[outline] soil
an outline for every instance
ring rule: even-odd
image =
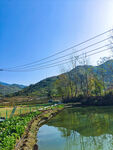
[[[38,131],[40,127],[44,124],[54,116],[62,110],[64,109],[62,108],[54,108],[56,109],[51,109],[43,111],[42,112],[41,114],[36,117],[31,121],[29,123],[25,131],[25,132],[22,137],[19,141],[18,140],[14,150],[38,150],[38,145],[36,144],[37,142],[37,138],[36,136]]]

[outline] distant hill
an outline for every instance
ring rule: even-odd
[[[113,82],[113,60],[110,60],[108,61],[103,64],[98,66],[94,66],[88,65],[80,66],[76,67],[76,69],[72,69],[72,70],[66,73],[64,73],[70,75],[73,80],[75,80],[75,73],[77,69],[77,74],[77,75],[84,80],[84,75],[85,77],[84,69],[87,73],[90,69],[92,72],[93,73],[99,77],[97,78],[100,78],[102,74],[102,71],[105,78],[105,83],[108,88],[109,88],[110,83]],[[21,96],[19,95],[28,96],[47,96],[48,92],[52,92],[56,90],[54,85],[55,81],[59,78],[60,75],[52,77],[51,77],[43,80],[35,84],[33,84],[16,93],[13,94],[13,96]]]
[[[10,84],[3,82],[0,81],[0,95],[5,95],[17,92],[21,90],[27,86],[16,84]]]
[[[3,82],[0,81],[0,85],[7,85],[5,86],[9,85],[10,85],[10,84]]]

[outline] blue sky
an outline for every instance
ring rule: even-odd
[[[66,48],[83,41],[112,27],[113,27],[113,0],[68,0],[0,0],[0,61],[0,68],[11,67],[24,64],[41,59]],[[8,72],[0,72],[0,81],[11,83],[16,83],[28,85],[32,83],[35,83],[47,77],[59,74],[61,69],[57,68],[53,68],[32,72],[23,72],[18,73]],[[108,56],[107,52],[89,59],[90,64],[95,65],[97,60],[101,56]]]

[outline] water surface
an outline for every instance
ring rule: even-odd
[[[68,109],[63,111],[55,117],[51,119],[48,123],[44,125],[40,128],[37,136],[38,140],[39,150],[113,150],[113,107],[89,107],[85,108],[74,108]]]

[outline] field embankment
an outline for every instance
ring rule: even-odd
[[[15,148],[15,150],[34,150],[35,145],[37,148],[36,150],[38,150],[38,144],[37,146],[36,144],[37,140],[36,136],[39,128],[40,128],[40,126],[46,122],[58,113],[64,108],[62,105],[59,105],[59,106],[48,109],[49,110],[42,111],[42,113],[34,118],[29,124],[28,127],[25,132],[23,136],[17,144]]]
[[[49,119],[55,114],[60,111],[63,107],[62,105],[58,105],[56,106],[52,106],[45,108],[48,110],[38,110],[35,112],[33,112],[12,117],[13,118],[8,119],[2,123],[0,123],[0,150],[13,150],[15,146],[15,150],[32,150],[34,145],[36,142],[36,136],[35,138],[38,129],[42,123],[43,123]],[[16,147],[15,145],[16,143]]]

